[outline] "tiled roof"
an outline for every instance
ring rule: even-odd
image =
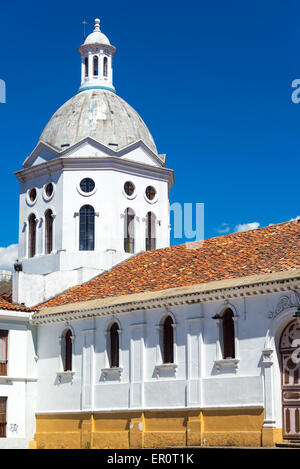
[[[17,306],[12,303],[12,299],[11,295],[5,293],[1,293],[3,294],[0,294],[0,310],[7,310],[27,312],[32,312],[36,310],[36,308],[32,309],[21,305]]]
[[[62,305],[103,298],[145,292],[151,292],[165,289],[253,275],[286,271],[300,268],[300,221],[292,221],[240,233],[235,233],[185,245],[179,245],[167,248],[144,252],[122,263],[84,284],[72,288],[39,306],[38,309],[46,307]]]

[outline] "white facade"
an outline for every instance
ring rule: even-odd
[[[240,293],[238,298],[233,299],[233,289],[224,290],[220,293],[225,300],[203,300],[190,306],[180,295],[169,301],[162,298],[155,301],[140,302],[144,309],[129,313],[119,305],[110,313],[103,308],[88,310],[84,319],[84,311],[67,312],[35,319],[39,334],[38,352],[39,356],[38,369],[39,376],[37,414],[114,411],[192,409],[265,409],[264,428],[282,428],[281,380],[279,342],[284,327],[291,321],[300,301],[299,281],[294,281],[298,293],[290,293],[291,284],[285,291],[277,292],[278,284],[264,286],[260,283],[260,295],[253,286]],[[235,359],[223,359],[220,341],[220,323],[214,317],[228,308],[234,312],[235,336]],[[174,324],[174,365],[163,365],[161,352],[162,342],[161,334],[163,318],[171,314]],[[60,338],[66,328],[71,328],[73,337],[73,372],[60,379],[62,368]],[[118,369],[109,369],[109,345],[107,337],[110,325],[117,320],[120,331],[120,363]]]
[[[36,392],[37,374],[36,357],[36,328],[29,323],[30,313],[15,311],[0,310],[0,330],[8,330],[7,371],[7,376],[0,376],[0,395],[7,398],[6,403],[6,438],[0,438],[0,449],[25,449],[29,447],[29,441],[33,439],[35,428]]]

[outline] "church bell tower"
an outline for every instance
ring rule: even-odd
[[[149,130],[139,115],[129,104],[116,94],[113,84],[112,58],[117,50],[100,30],[100,20],[96,18],[94,30],[78,49],[81,56],[81,81],[78,93],[61,106],[53,115],[44,129],[35,148],[23,163],[23,169],[16,173],[20,186],[19,241],[19,255],[13,282],[13,301],[18,304],[23,303],[29,307],[39,304],[69,288],[87,281],[144,250],[158,249],[169,246],[169,191],[173,183],[173,171],[166,168],[165,155],[159,154]]]

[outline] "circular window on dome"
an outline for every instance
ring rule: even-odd
[[[147,186],[146,190],[145,191],[146,198],[150,201],[154,202],[156,195],[156,191],[154,187],[152,186]]]
[[[49,198],[53,195],[54,189],[53,183],[52,182],[48,182],[50,183],[47,183],[44,190],[45,190],[45,194],[47,198]]]
[[[130,197],[131,196],[134,194],[135,188],[134,184],[132,182],[128,181],[124,184],[124,190],[126,195]]]
[[[28,192],[28,196],[29,200],[31,203],[35,202],[35,201],[37,197],[37,192],[36,188],[31,188]]]
[[[88,193],[92,192],[95,188],[95,182],[90,178],[84,178],[80,183],[80,188],[84,193]]]

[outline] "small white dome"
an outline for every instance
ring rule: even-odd
[[[90,34],[87,37],[84,42],[85,46],[87,44],[99,44],[110,45],[110,41],[108,39],[100,30],[100,20],[97,18],[95,21],[94,31]]]

